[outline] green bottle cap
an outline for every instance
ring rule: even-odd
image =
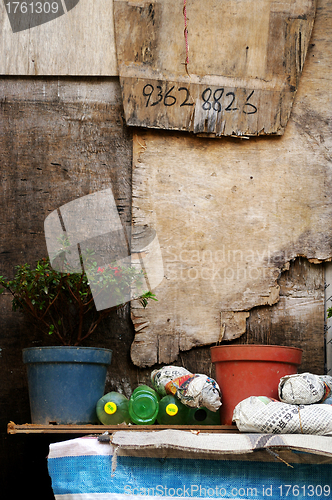
[[[154,390],[147,386],[140,386],[135,389],[129,401],[129,411],[131,418],[134,423],[143,425],[146,424],[153,424],[155,421],[158,413],[159,407],[159,398]]]

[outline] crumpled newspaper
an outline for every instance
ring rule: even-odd
[[[240,431],[249,433],[254,432],[277,434],[303,434],[332,435],[332,406],[319,404],[303,405],[293,405],[280,402],[264,396],[257,397],[252,396],[238,403],[233,412],[233,419]]]
[[[165,396],[170,393],[167,393],[165,388],[168,383],[177,378],[183,376],[192,374],[188,370],[183,367],[173,366],[164,366],[162,369],[154,370],[151,375],[151,380],[152,384],[156,390],[161,396]]]
[[[221,392],[219,387],[215,380],[203,374],[193,374],[184,368],[171,366],[166,366],[158,370],[154,370],[151,375],[151,380],[154,387],[161,395],[172,394],[180,400],[184,405],[191,407],[198,408],[203,406],[208,409],[215,412],[221,407]]]
[[[301,374],[288,375],[281,378],[278,387],[278,392],[280,401],[291,404],[311,404],[323,402],[331,395],[332,387],[332,377],[327,375],[321,376],[306,372]]]

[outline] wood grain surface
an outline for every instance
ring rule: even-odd
[[[315,16],[316,0],[244,0],[191,0],[187,2],[185,18],[182,3],[175,0],[142,0],[136,1],[114,0],[114,13],[117,54],[126,120],[129,125],[154,128],[192,131],[196,134],[211,134],[215,136],[283,134],[288,120],[306,55]]]
[[[134,139],[133,198],[133,224],[151,226],[157,233],[163,252],[165,279],[156,290],[158,301],[143,311],[138,305],[132,308],[136,334],[132,350],[132,359],[138,366],[150,366],[156,363],[169,363],[177,357],[179,352],[239,336],[244,332],[243,313],[255,314],[256,308],[270,306],[279,328],[278,343],[289,342],[289,325],[294,344],[302,335],[319,337],[318,357],[321,361],[324,320],[322,271],[306,270],[318,283],[309,283],[296,294],[296,282],[301,275],[294,279],[294,292],[281,298],[279,292],[282,275],[297,257],[305,257],[315,265],[332,257],[331,240],[331,211],[330,198],[332,193],[331,162],[330,92],[332,87],[331,44],[332,9],[330,1],[322,0],[319,4],[310,48],[290,121],[283,137],[266,138],[207,140],[183,134],[150,132],[138,133]],[[251,322],[252,327],[258,334],[259,326]],[[270,327],[266,326],[264,336]]]
[[[113,76],[117,75],[117,66],[114,37],[113,8],[113,2],[100,0],[79,0],[76,6],[67,12],[63,3],[65,13],[59,17],[41,25],[13,33],[6,11],[5,2],[0,2],[0,74],[5,75],[48,75]],[[16,6],[11,1],[12,9]],[[33,2],[26,2],[29,6]],[[48,3],[52,5],[52,0]]]

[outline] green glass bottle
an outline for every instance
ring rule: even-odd
[[[204,407],[198,408],[190,408],[189,411],[187,422],[188,425],[220,425],[220,415],[219,411],[213,412]]]
[[[109,392],[97,401],[96,410],[97,416],[100,422],[105,425],[114,425],[122,423],[130,423],[129,408],[129,402],[127,398],[123,395],[119,393],[115,392]]]
[[[159,424],[168,425],[184,425],[187,423],[189,408],[181,403],[175,396],[171,395],[167,395],[162,398],[159,403],[159,411],[157,416],[157,420]]]
[[[160,398],[155,390],[145,385],[141,385],[134,390],[129,400],[129,414],[131,419],[133,423],[141,425],[147,425],[152,424],[155,422],[159,409],[159,402]]]

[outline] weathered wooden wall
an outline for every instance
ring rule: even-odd
[[[319,4],[311,43],[291,117],[283,138],[210,140],[184,135],[138,132],[134,140],[133,193],[133,220],[136,225],[148,224],[156,230],[163,251],[165,280],[156,290],[159,300],[146,310],[132,309],[137,334],[132,349],[132,359],[138,366],[150,366],[157,362],[170,363],[179,353],[195,346],[235,338],[245,332],[247,319],[251,310],[259,306],[276,304],[279,300],[278,275],[288,268],[290,262],[299,255],[316,262],[332,259],[331,238],[332,234],[330,197],[332,193],[331,170],[331,108],[329,97],[332,86],[331,46],[330,42],[332,21],[331,2],[325,1]],[[295,315],[298,319],[298,336],[303,327],[302,317],[314,315],[320,324],[323,336],[322,289],[317,300],[307,292],[307,298]],[[281,319],[283,309],[279,303],[277,316]],[[313,334],[307,321],[307,335]],[[278,328],[284,331],[281,320]]]
[[[0,82],[0,204],[1,210],[0,233],[0,275],[12,277],[14,266],[46,256],[44,229],[44,218],[54,209],[74,199],[108,187],[112,187],[122,221],[129,224],[131,220],[131,193],[132,137],[124,122],[119,82],[114,78],[59,78],[1,77]],[[6,436],[6,425],[11,420],[19,423],[30,422],[30,417],[26,372],[22,360],[22,348],[31,346],[31,329],[26,336],[26,329],[31,328],[20,313],[11,312],[11,300],[9,295],[0,295],[0,474],[1,494],[5,498],[20,498],[23,482],[25,495],[41,496],[44,500],[53,499],[45,461],[50,437]],[[122,312],[114,313],[103,324],[99,333],[85,344],[111,348],[113,352],[112,364],[108,375],[106,389],[120,391],[129,397],[133,389],[141,383],[149,383],[150,369],[140,370],[130,361],[130,346],[135,335],[127,306]],[[204,348],[185,354],[177,359],[177,364],[184,364],[194,372],[213,373],[208,350]],[[47,344],[49,340],[34,336],[33,345]],[[59,436],[52,440],[68,439],[68,436]]]
[[[0,255],[0,275],[12,276],[15,265],[30,262],[47,255],[44,232],[44,218],[54,209],[74,199],[105,188],[112,187],[123,223],[131,223],[131,177],[132,145],[131,134],[124,125],[119,83],[117,79],[29,78],[15,78],[7,77],[0,80],[0,184],[1,188]],[[24,322],[21,314],[11,312],[11,300],[9,295],[0,295],[0,425],[1,429],[0,446],[0,473],[1,495],[5,498],[19,498],[22,494],[22,482],[26,484],[24,493],[39,498],[53,498],[47,479],[45,459],[47,452],[47,439],[34,441],[28,438],[13,439],[6,436],[6,426],[9,421],[30,422],[26,373],[22,361],[22,348],[31,345],[25,331],[31,326]],[[127,308],[122,315],[115,314],[104,324],[99,337],[93,339],[92,344],[113,348],[114,356],[108,386],[130,394],[132,386],[138,383],[137,370],[129,365],[128,350],[133,337],[132,329]],[[42,345],[41,340],[36,337],[32,345]],[[40,473],[41,467],[46,473]]]
[[[319,374],[323,373],[324,367],[324,266],[311,263],[306,259],[299,258],[290,264],[289,270],[282,273],[278,282],[280,289],[278,303],[271,307],[265,306],[255,308],[250,311],[246,333],[237,340],[238,343],[254,343],[284,345],[303,348],[303,356],[300,371],[303,372],[307,371]]]
[[[36,27],[13,33],[5,6],[5,2],[0,2],[0,74],[15,75],[48,75],[113,76],[117,75],[117,64],[114,39],[113,2],[100,0],[79,0],[76,6],[61,16]],[[14,11],[15,5],[12,1],[11,6]],[[56,1],[61,4],[66,5],[60,0]],[[24,21],[28,14],[22,16]],[[29,3],[28,12],[32,9]],[[66,4],[71,3],[66,0]]]
[[[1,77],[0,82],[0,139],[1,213],[0,274],[12,274],[14,265],[44,256],[46,251],[43,230],[43,222],[48,213],[70,200],[111,185],[124,221],[131,221],[131,189],[132,143],[131,131],[125,127],[118,79],[97,78]],[[325,201],[330,196],[331,106],[330,102],[331,72],[332,0],[319,0],[315,28],[290,124],[283,139],[256,140],[247,143],[220,139],[216,155],[223,159],[223,169],[228,169],[228,196],[234,196],[233,207],[241,206],[248,193],[246,186],[270,176],[276,191],[280,189],[280,174],[288,186],[287,197],[274,214],[280,214],[290,199],[302,200],[301,211],[295,203],[288,215],[295,228],[304,212],[318,224],[316,234],[307,232],[291,254],[295,257],[302,246],[321,249],[330,223],[329,207]],[[47,500],[53,498],[47,476],[45,460],[49,439],[41,437],[7,436],[5,430],[8,420],[25,423],[30,420],[26,375],[21,359],[21,349],[29,344],[24,331],[28,326],[19,313],[12,313],[9,295],[1,295],[0,300],[0,427],[0,475],[1,493],[4,498],[17,498],[29,495]],[[247,321],[247,333],[234,342],[262,342],[299,345],[305,349],[305,355],[301,370],[322,373],[324,361],[323,350],[323,265],[311,263],[303,258],[290,262],[289,271],[283,272],[275,286],[280,286],[278,304],[253,306]],[[6,53],[8,58],[2,59],[1,73],[27,74],[68,74],[69,62],[77,73],[83,67],[95,68],[90,57],[84,66],[85,52],[76,47],[72,52],[65,43],[61,50],[61,36],[57,41],[51,38],[48,47],[40,47],[36,41],[15,37],[9,45],[1,39],[0,59]],[[114,354],[106,389],[119,390],[129,396],[134,387],[149,380],[150,369],[136,368],[130,358],[130,347],[135,335],[127,308],[122,314],[115,314],[103,324],[101,334],[90,343],[112,348]],[[209,356],[209,347],[199,346],[188,351],[180,351],[168,329],[167,316],[165,324],[151,326],[151,352],[155,362],[167,359],[186,366],[189,370],[214,375]],[[151,136],[161,144],[193,146],[203,157],[216,147],[213,141],[192,140],[191,136],[157,133]],[[147,190],[152,175],[163,179],[166,192],[169,185],[166,173],[172,163],[183,167],[171,149],[161,170],[158,166],[164,150],[160,147],[153,170],[147,171],[143,181]],[[263,224],[255,214],[260,214],[260,201],[247,199],[248,214],[252,213],[252,233],[264,240]],[[115,68],[105,55],[115,53],[112,40],[101,56],[107,67],[104,73],[97,64],[96,74],[111,74]],[[156,290],[160,304],[172,307],[160,290]],[[243,174],[242,183],[233,175],[240,161]],[[313,181],[301,192],[302,175]],[[29,58],[36,54],[40,69],[33,67]],[[189,170],[183,186],[195,176],[195,170]],[[265,161],[271,151],[275,156],[275,163]],[[328,240],[323,254],[315,257],[325,258],[330,244]],[[160,336],[159,354],[155,348],[156,335]],[[200,298],[209,306],[209,294]],[[89,35],[92,48],[99,44]],[[270,192],[261,202],[270,203]],[[188,222],[195,212],[193,208],[187,215]],[[49,26],[66,18],[69,14],[45,26]],[[320,218],[322,208],[326,208],[324,219]],[[227,163],[226,152],[234,158]],[[183,233],[187,225],[183,224],[178,230]],[[146,140],[147,154],[151,145]],[[9,50],[17,53],[9,58]],[[88,42],[83,38],[81,49]],[[212,217],[207,209],[204,216]],[[209,197],[204,203],[213,203]],[[232,212],[230,224],[235,218]],[[302,161],[302,170],[297,169]]]
[[[107,187],[112,187],[122,221],[129,224],[131,220],[132,135],[124,124],[119,82],[112,78],[57,78],[1,77],[0,82],[0,162],[1,210],[0,233],[0,275],[12,276],[16,265],[46,256],[44,229],[44,219],[54,209],[76,198]],[[31,346],[31,331],[26,336],[26,329],[30,328],[20,313],[12,313],[10,295],[0,295],[0,302],[0,475],[1,493],[4,498],[20,498],[23,482],[25,495],[41,496],[44,500],[53,499],[45,463],[50,437],[6,436],[6,426],[10,420],[21,423],[30,421],[27,381],[25,368],[22,362],[22,348]],[[90,345],[106,347],[113,349],[112,365],[108,375],[106,390],[117,390],[129,396],[138,383],[149,383],[150,370],[140,370],[130,361],[130,345],[135,337],[128,307],[123,311],[112,315],[102,326],[99,334],[90,340]],[[204,347],[186,354],[177,360],[177,364],[184,364],[194,372],[213,373],[208,350]],[[32,345],[46,345],[49,339],[42,340],[36,336]],[[52,440],[68,439],[68,436],[59,436]]]
[[[277,134],[282,135],[287,123],[305,59],[315,15],[316,0],[194,0],[187,2],[185,9],[179,0],[140,0],[133,2],[125,0],[114,0],[114,13],[117,55],[124,107],[127,124],[154,128],[192,131],[196,134],[224,135],[229,136]]]

